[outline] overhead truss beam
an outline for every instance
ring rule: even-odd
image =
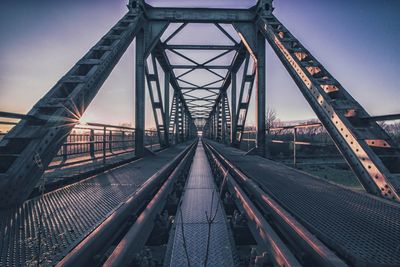
[[[169,45],[165,45],[165,49],[174,50],[230,50],[228,51],[236,50],[239,48],[238,45],[177,45],[167,44]]]
[[[198,22],[207,23],[230,23],[233,21],[247,22],[251,22],[255,20],[256,16],[255,12],[251,10],[245,9],[218,9],[196,8],[163,8],[153,7],[151,8],[146,8],[146,15],[147,19],[155,21],[159,20],[161,21],[178,22],[191,23],[189,22],[200,23]]]

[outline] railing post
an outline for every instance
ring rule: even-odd
[[[103,163],[105,166],[106,160],[106,128],[104,125],[103,130]]]
[[[297,133],[297,128],[294,128],[293,146],[293,164],[296,169],[297,162],[296,161],[296,149]]]
[[[113,151],[113,147],[112,149],[113,143],[112,129],[111,131],[110,129],[109,133],[109,137],[108,142],[109,140],[108,144],[109,142],[109,150],[111,154]]]
[[[93,159],[95,156],[94,148],[95,144],[94,145],[95,138],[94,133],[94,129],[90,129],[89,141],[90,141],[89,147],[90,157]]]
[[[248,146],[247,151],[251,150],[250,149],[250,131],[248,131],[247,134],[248,135],[247,138],[247,145],[248,143],[247,148]]]
[[[62,154],[63,158],[63,162],[67,161],[68,155],[68,146],[67,144],[68,140],[67,138],[67,142],[63,144],[62,152],[63,152]]]
[[[121,133],[121,139],[122,147],[121,145],[122,150],[125,150],[126,149],[125,138],[125,133],[123,130]]]
[[[153,133],[154,132],[150,132],[150,150],[152,150],[152,146],[154,141],[153,138],[154,138]]]
[[[135,142],[136,138],[136,128],[132,133],[132,150],[133,148],[136,152],[136,140]]]

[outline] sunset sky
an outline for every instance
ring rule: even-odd
[[[394,113],[400,113],[398,101],[400,100],[400,55],[398,46],[400,42],[400,0],[340,0],[332,1],[310,0],[274,0],[275,14],[284,24],[370,113],[375,115]],[[126,6],[127,0],[21,0],[17,1],[3,0],[0,10],[0,111],[26,113],[127,11]],[[84,115],[83,120],[111,124],[130,123],[134,122],[134,51],[131,45]],[[306,119],[315,117],[302,95],[274,54],[268,46],[267,53],[267,105],[276,110],[281,120],[291,120]],[[147,3],[169,6],[248,7],[256,1],[237,0],[201,1],[186,1],[152,0]],[[210,36],[206,26],[197,27],[197,32],[188,38],[201,41],[201,39],[216,40],[215,36]],[[153,127],[152,116],[148,102],[146,115],[147,127]],[[250,111],[248,123],[254,123],[254,112]]]

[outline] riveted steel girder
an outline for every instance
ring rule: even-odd
[[[260,30],[271,46],[324,126],[365,189],[369,192],[390,199],[400,201],[400,183],[395,174],[400,172],[400,154],[392,140],[384,130],[373,120],[365,120],[370,116],[367,112],[300,42],[272,15],[259,17],[257,23]]]
[[[232,21],[251,22],[256,19],[256,14],[252,10],[236,9],[218,9],[196,8],[160,8],[152,7],[146,9],[146,17],[150,20],[156,21],[158,20],[162,21],[177,22],[184,22],[186,23],[191,22],[200,23],[198,22],[207,23],[231,23]]]
[[[90,103],[139,30],[143,27],[144,19],[142,13],[129,12],[65,75],[57,83],[27,114],[37,120],[22,119],[4,138],[0,143],[0,206],[6,206],[18,203],[26,199],[32,190],[66,138]]]
[[[162,96],[158,72],[156,59],[153,54],[151,57],[152,64],[149,68],[149,64],[146,64],[146,74],[147,86],[149,91],[150,101],[152,105],[153,113],[160,144],[161,146],[165,146],[167,142],[166,139],[166,126],[164,105]]]

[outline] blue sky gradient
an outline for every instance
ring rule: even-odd
[[[399,45],[400,41],[400,0],[351,0],[322,1],[318,0],[297,1],[293,0],[274,0],[275,14],[285,25],[371,114],[399,113],[400,83],[399,75],[400,63]],[[0,43],[0,110],[25,113],[109,30],[126,11],[126,0],[43,0],[39,1],[29,0],[12,1],[3,0],[0,10],[0,35],[3,39]],[[83,120],[115,124],[134,122],[134,52],[132,44],[85,114]],[[281,120],[292,120],[313,118],[314,114],[289,76],[271,49],[267,48],[267,104],[276,110]],[[171,1],[167,0],[161,1],[152,0],[148,3],[169,6],[247,7],[256,1]],[[206,25],[204,29],[200,27],[195,35],[187,38],[214,38],[208,34]],[[154,126],[148,102],[146,114],[147,127]],[[249,123],[254,123],[254,113],[252,109],[249,114]]]

